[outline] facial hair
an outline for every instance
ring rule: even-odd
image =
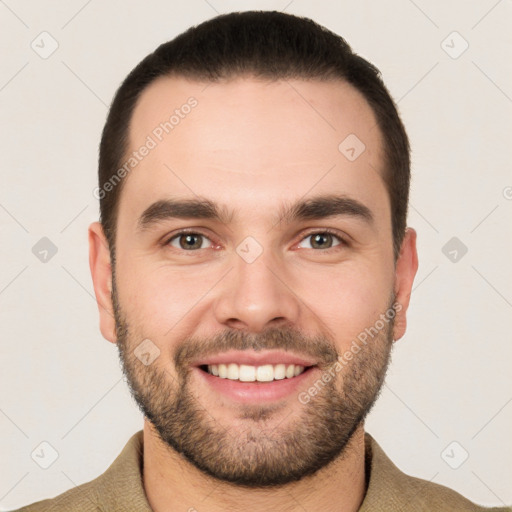
[[[380,392],[389,363],[393,341],[394,314],[368,343],[359,346],[360,350],[342,365],[336,364],[341,358],[332,339],[326,335],[311,337],[293,328],[270,328],[259,334],[230,330],[208,338],[187,338],[174,345],[174,374],[168,369],[158,365],[159,359],[146,366],[134,355],[134,350],[143,339],[132,332],[119,303],[113,275],[112,296],[120,361],[133,398],[144,415],[152,424],[163,442],[202,472],[218,480],[249,488],[276,488],[312,475],[344,455],[350,439],[373,406]],[[193,388],[190,361],[198,357],[207,357],[230,349],[241,350],[281,349],[312,357],[321,369],[334,375],[327,383],[319,377],[316,394],[306,403],[301,402],[300,411],[293,419],[285,418],[280,424],[269,427],[266,423],[281,406],[273,404],[240,406],[240,418],[247,422],[247,428],[241,431],[219,423],[201,403]],[[393,309],[394,295],[388,308]]]

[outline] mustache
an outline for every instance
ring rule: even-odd
[[[259,334],[233,330],[218,333],[207,339],[195,337],[188,338],[179,344],[175,351],[173,359],[176,368],[186,368],[196,359],[210,357],[231,350],[243,351],[248,350],[260,351],[277,349],[291,352],[319,361],[319,365],[332,365],[338,358],[338,353],[332,340],[322,335],[309,336],[302,331],[294,329],[287,329],[272,327]]]

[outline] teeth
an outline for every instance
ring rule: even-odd
[[[232,380],[238,380],[244,382],[269,382],[275,380],[281,380],[285,378],[292,378],[299,375],[304,372],[305,367],[298,365],[287,365],[283,364],[255,366],[241,364],[231,363],[230,364],[208,365],[208,373],[221,378],[226,378]]]
[[[227,367],[227,378],[231,380],[238,380],[239,378],[239,369],[238,365],[234,364],[229,364]]]
[[[239,368],[239,376],[238,380],[245,382],[251,382],[255,381],[257,377],[256,374],[256,367],[252,366],[244,365],[240,365]],[[237,366],[239,365],[234,365]]]
[[[285,378],[286,374],[286,365],[284,364],[278,364],[274,366],[274,379],[276,380],[280,380]]]

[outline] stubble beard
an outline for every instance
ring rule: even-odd
[[[218,480],[250,488],[269,488],[282,486],[315,473],[346,454],[346,449],[353,435],[373,406],[380,392],[390,360],[394,318],[346,364],[338,371],[333,371],[339,356],[330,340],[324,337],[309,339],[292,330],[271,329],[257,336],[239,331],[230,331],[208,340],[183,340],[174,354],[175,374],[158,365],[158,359],[147,367],[135,356],[134,349],[143,340],[132,333],[120,307],[113,278],[112,296],[120,361],[132,395],[138,406],[165,444],[202,472]],[[282,409],[283,405],[265,404],[239,407],[238,422],[243,418],[248,427],[235,430],[215,419],[215,411],[209,411],[194,392],[191,369],[188,363],[191,357],[207,347],[215,347],[217,352],[227,348],[242,349],[281,348],[315,355],[324,362],[322,368],[335,376],[327,382],[319,379],[318,392],[306,403],[293,403],[293,411],[279,423],[272,420]],[[297,398],[289,397],[287,403]]]

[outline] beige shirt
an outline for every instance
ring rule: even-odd
[[[433,483],[406,475],[396,467],[372,437],[366,432],[365,437],[365,453],[367,465],[370,469],[368,488],[359,512],[392,512],[396,511],[411,512],[478,512],[483,511],[512,512],[512,507],[500,508],[487,508],[476,505],[449,488]],[[15,512],[152,512],[145,494],[142,481],[143,445],[143,431],[141,430],[131,437],[119,455],[104,473],[92,481],[75,487],[52,499],[43,500],[24,507]]]

